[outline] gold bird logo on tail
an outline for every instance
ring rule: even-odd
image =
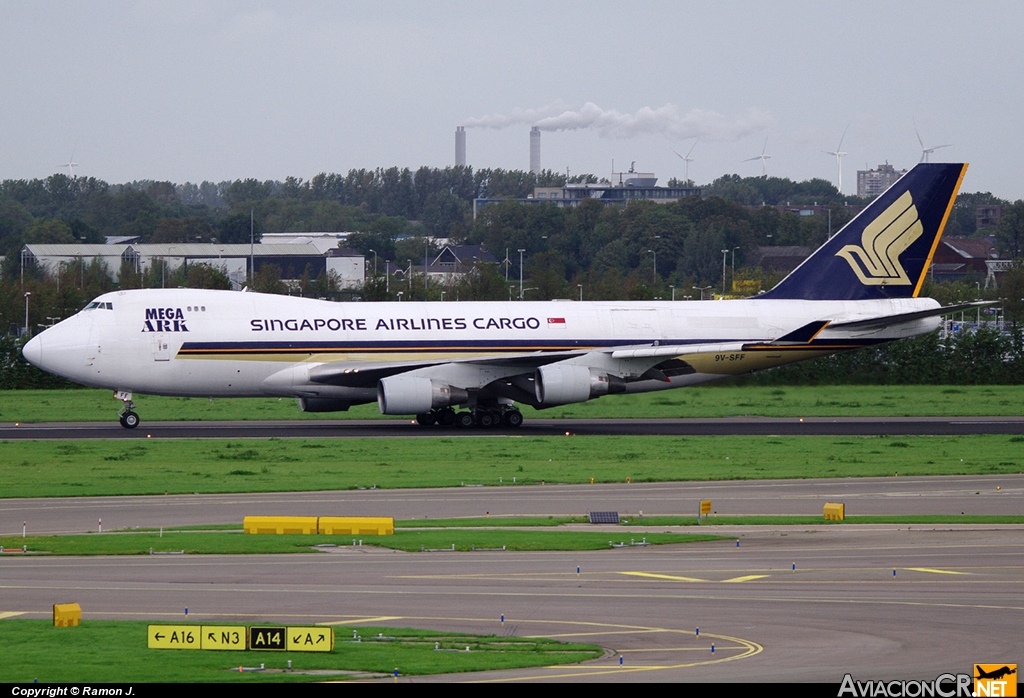
[[[912,284],[898,257],[923,234],[923,227],[909,191],[901,196],[865,228],[862,234],[861,246],[847,244],[836,255],[844,258],[862,283],[870,286],[893,285],[908,285]]]

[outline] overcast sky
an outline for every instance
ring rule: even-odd
[[[529,169],[529,126],[542,127],[542,167],[603,175],[629,168],[657,173],[661,183],[684,174],[684,162],[671,151],[692,152],[689,176],[701,184],[725,174],[759,175],[761,161],[742,162],[766,150],[768,174],[796,179],[837,178],[835,151],[844,132],[843,191],[856,193],[856,170],[886,162],[908,169],[922,157],[914,122],[926,147],[947,144],[931,161],[971,162],[963,191],[989,191],[1008,199],[1024,198],[1022,126],[1024,110],[1024,4],[1017,2],[559,2],[129,2],[56,2],[0,0],[0,179],[46,177],[73,159],[76,173],[116,183],[140,179],[183,181],[304,178],[356,168],[454,165],[454,130],[466,124],[469,166]]]

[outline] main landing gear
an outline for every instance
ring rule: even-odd
[[[514,407],[504,407],[497,409],[476,408],[471,411],[456,412],[452,407],[445,407],[415,416],[417,423],[423,426],[441,425],[446,426],[455,426],[461,428],[471,428],[475,426],[481,428],[505,427],[516,428],[522,425],[524,419],[520,411]]]
[[[134,429],[140,424],[140,417],[134,410],[136,406],[132,399],[124,400],[124,406],[118,413],[120,425],[127,429]]]

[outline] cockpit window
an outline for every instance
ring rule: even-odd
[[[98,302],[95,301],[91,302],[86,306],[85,306],[84,310],[88,310],[95,309],[100,305]]]
[[[95,301],[88,303],[83,310],[104,309],[113,310],[112,302],[102,302]]]

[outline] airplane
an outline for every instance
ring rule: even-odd
[[[1007,664],[990,672],[983,671],[978,664],[976,666],[976,679],[993,679],[998,680],[1002,678],[1016,673],[1016,664],[1012,669]]]
[[[376,401],[382,415],[414,415],[420,425],[519,427],[524,419],[516,403],[542,408],[586,401],[602,396],[679,388],[935,331],[944,315],[976,304],[943,307],[935,300],[918,296],[968,165],[925,163],[916,165],[771,290],[751,298],[713,302],[483,302],[343,303],[248,292],[192,289],[121,290],[100,295],[77,314],[41,332],[27,343],[22,354],[35,366],[83,385],[111,389],[123,404],[118,416],[125,429],[139,425],[132,394],[215,397],[295,397],[304,412],[333,412]]]

